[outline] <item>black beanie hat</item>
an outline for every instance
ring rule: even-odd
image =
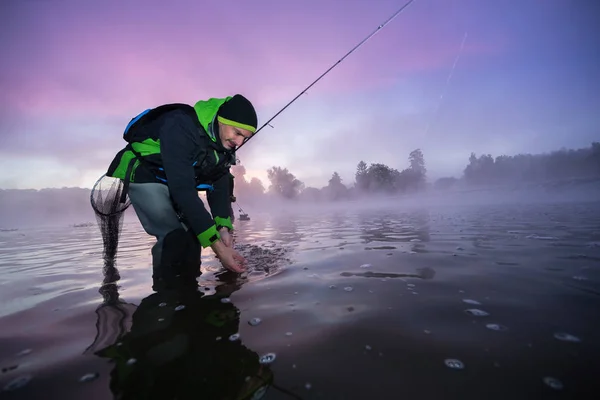
[[[256,112],[251,102],[243,96],[239,94],[236,94],[219,108],[217,118],[221,123],[238,127],[249,131],[253,133],[256,131],[258,123]]]

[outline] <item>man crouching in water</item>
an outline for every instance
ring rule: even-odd
[[[128,144],[115,156],[106,174],[124,181],[124,188],[145,231],[158,239],[152,249],[154,277],[179,275],[200,276],[201,248],[210,247],[226,269],[239,273],[245,271],[245,259],[233,248],[230,197],[230,167],[235,161],[235,150],[256,132],[257,117],[253,104],[242,95],[237,94],[232,97],[210,99],[198,101],[193,107],[186,104],[167,104],[143,112],[131,120],[125,131],[124,137]],[[205,190],[210,210],[209,214],[198,194],[198,190]],[[165,251],[170,245],[182,250],[175,252]],[[166,260],[162,253],[169,255]]]

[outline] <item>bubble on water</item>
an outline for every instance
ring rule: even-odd
[[[551,377],[544,377],[543,380],[544,383],[553,389],[558,390],[562,390],[564,386],[563,385],[561,381],[555,378]]]
[[[464,311],[466,313],[473,316],[480,317],[488,316],[490,314],[480,309],[468,309]]]
[[[563,332],[558,332],[554,334],[554,336],[555,338],[562,341],[573,342],[581,342],[581,339],[573,335]]]
[[[469,299],[464,299],[462,300],[464,303],[476,305],[481,305],[481,303],[475,300]]]
[[[424,330],[425,335],[426,334],[430,334],[432,332],[429,330]]]
[[[415,286],[415,284],[409,283],[408,282],[407,287],[412,288],[416,287]]]
[[[373,348],[369,345],[365,345],[365,349],[367,350],[371,350]]]
[[[421,242],[421,240],[417,238],[413,239],[411,239],[410,242]]]
[[[343,289],[348,292],[354,291],[352,290],[354,289],[350,286],[346,287]]]
[[[293,335],[293,333],[291,332],[286,332],[285,335],[288,336],[288,337]]]
[[[452,369],[464,369],[464,365],[463,362],[457,359],[446,359],[444,362],[446,366]]]
[[[238,333],[234,333],[236,334],[232,334],[229,338],[230,341],[235,341],[239,339],[240,338],[240,334]]]
[[[262,321],[260,318],[256,317],[248,321],[248,322],[251,326],[255,326],[259,325]]]
[[[486,328],[496,331],[505,331],[509,329],[505,326],[500,324],[490,323],[491,324],[486,324]]]
[[[372,265],[368,263],[360,265],[360,268],[368,268],[372,267]]]
[[[163,322],[164,320],[164,318],[158,318],[158,322]]]
[[[584,276],[573,276],[572,278],[575,280],[583,281],[588,280],[588,278]]]
[[[217,336],[219,337],[215,337],[217,338],[214,340],[219,341],[223,338],[221,336]]]
[[[456,247],[456,250],[460,250],[458,251],[463,250],[465,249],[461,247]]]
[[[162,301],[159,305],[159,307],[163,307],[167,305],[167,303],[163,302]]]
[[[17,390],[23,387],[29,383],[31,381],[32,377],[31,375],[23,375],[12,380],[7,384],[4,386],[3,390],[6,391],[12,391]]]
[[[100,374],[98,373],[90,373],[83,375],[78,381],[83,383],[92,381],[98,378]]]
[[[268,353],[260,357],[259,362],[262,364],[269,364],[273,362],[276,358],[276,354],[274,353]]]
[[[17,354],[17,357],[24,356],[29,354],[33,351],[30,349],[25,349],[23,350]]]
[[[307,383],[306,382],[305,387],[307,390],[311,389],[312,386],[311,383]]]
[[[128,365],[132,365],[136,363],[138,361],[134,358],[130,358],[126,363]]]
[[[185,305],[180,305],[176,307],[175,310],[175,311],[179,311],[185,309]]]
[[[331,289],[335,289],[336,287],[336,285],[330,285],[329,288]]]
[[[231,303],[231,300],[228,298],[223,298],[219,301],[221,301],[221,303]]]

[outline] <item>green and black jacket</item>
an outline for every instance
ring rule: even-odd
[[[174,205],[191,229],[196,235],[202,247],[207,247],[220,238],[218,231],[222,226],[232,230],[230,211],[230,166],[235,160],[235,154],[222,146],[218,133],[216,115],[220,106],[231,98],[227,97],[198,101],[193,107],[186,104],[169,104],[145,111],[131,120],[124,133],[124,138],[129,144],[114,157],[106,175],[124,180],[126,191],[129,182],[140,183],[162,183],[168,186]],[[208,212],[198,194],[198,190],[206,190],[211,213]]]

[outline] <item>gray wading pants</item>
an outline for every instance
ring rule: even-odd
[[[146,233],[156,237],[157,243],[152,247],[153,269],[153,278],[167,278],[179,275],[185,277],[196,277],[200,275],[200,267],[201,247],[196,237],[178,217],[176,212],[167,186],[159,183],[130,183],[128,194],[132,205]]]

